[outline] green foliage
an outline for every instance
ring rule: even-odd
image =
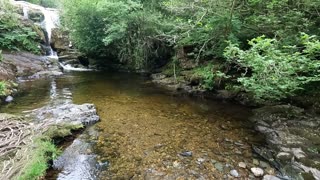
[[[225,56],[230,63],[235,63],[244,70],[241,77],[237,79],[241,84],[241,88],[247,92],[252,94],[257,101],[262,102],[268,100],[274,101],[275,100],[279,100],[295,94],[298,90],[303,89],[304,85],[310,82],[320,80],[319,72],[320,64],[319,60],[316,60],[309,58],[313,56],[313,49],[318,46],[319,41],[314,40],[303,34],[302,39],[305,46],[303,51],[301,52],[295,46],[283,47],[280,42],[275,39],[270,39],[263,36],[249,40],[250,49],[246,50],[242,50],[235,44],[229,44],[225,51]]]
[[[18,85],[15,83],[11,81],[0,81],[0,96],[7,96],[11,94],[12,93],[12,89],[17,87]]]
[[[320,1],[302,0],[250,0],[246,1],[228,0],[206,0],[202,1],[188,0],[121,0],[117,1],[109,0],[63,0],[62,20],[65,27],[70,31],[72,39],[80,50],[89,55],[103,57],[131,67],[135,69],[150,69],[164,59],[168,63],[164,72],[169,75],[173,74],[173,66],[170,61],[172,55],[171,51],[184,50],[182,56],[200,66],[196,71],[203,80],[202,85],[208,89],[214,88],[224,79],[230,78],[225,74],[230,74],[239,80],[234,84],[240,84],[239,88],[252,94],[258,101],[277,100],[293,95],[307,83],[318,80],[318,73],[317,69],[320,54],[319,41],[315,38],[320,35],[319,23]],[[212,61],[228,58],[225,69],[214,69]],[[205,61],[210,63],[204,67]],[[240,73],[234,69],[242,69]],[[232,87],[229,81],[228,88]],[[175,69],[178,74],[180,69]],[[300,32],[306,33],[300,36]],[[247,42],[252,39],[249,44]]]
[[[0,84],[0,96],[2,96],[6,95],[6,93],[7,85],[5,81],[1,81]]]
[[[34,145],[32,153],[30,159],[25,166],[22,171],[24,173],[17,179],[22,180],[38,179],[40,177],[44,176],[48,166],[47,164],[49,160],[56,159],[56,158],[60,152],[52,142],[39,139],[38,139],[34,141]]]
[[[32,52],[37,54],[40,53],[40,49],[37,46],[38,38],[36,33],[32,28],[27,26],[23,24],[19,21],[15,11],[16,11],[8,1],[1,1],[0,6],[0,48],[3,49],[18,51],[23,50]]]
[[[193,73],[197,76],[199,76],[202,81],[202,86],[207,89],[211,90],[216,86],[214,85],[219,85],[222,79],[228,79],[229,77],[224,73],[219,70],[215,70],[214,65],[210,63],[205,66],[195,69],[195,73]]]
[[[166,53],[164,49],[166,44],[152,37],[154,37],[161,32],[162,20],[161,22],[162,17],[160,13],[154,12],[148,9],[143,9],[143,4],[136,1],[126,1],[98,0],[94,1],[82,0],[78,1],[73,0],[69,1],[63,1],[64,12],[62,18],[65,26],[70,29],[72,39],[80,50],[90,55],[106,57],[110,59],[115,59],[121,63],[130,65],[130,67],[138,69],[149,68],[147,67],[152,66],[158,57],[163,56],[161,53]],[[77,3],[77,7],[73,5]]]

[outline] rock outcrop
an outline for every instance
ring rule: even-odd
[[[16,78],[23,79],[33,79],[54,76],[58,76],[63,73],[58,69],[57,59],[53,59],[49,57],[42,56],[36,55],[30,53],[22,52],[18,52],[16,53],[3,53],[3,60],[0,64],[0,80],[11,80],[15,82]]]

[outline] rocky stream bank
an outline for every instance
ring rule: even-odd
[[[200,86],[200,81],[187,71],[183,71],[177,81],[174,77],[159,73],[151,75],[152,82],[177,93],[206,98],[231,101],[249,106],[254,107],[254,114],[251,118],[251,122],[255,124],[255,130],[259,133],[264,135],[266,140],[265,146],[258,147],[254,146],[252,148],[259,158],[271,164],[271,166],[277,170],[277,177],[266,175],[263,179],[320,179],[320,133],[320,118],[316,106],[318,102],[314,101],[311,109],[306,110],[292,105],[282,105],[266,106],[258,108],[259,106],[251,101],[245,94],[236,94],[226,90],[218,90],[209,92]],[[262,175],[264,171],[258,172],[261,170],[253,169]],[[304,101],[310,100],[310,98],[306,98]],[[243,163],[241,166],[245,166]]]

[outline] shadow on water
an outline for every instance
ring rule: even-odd
[[[118,73],[84,72],[74,72],[55,79],[57,91],[67,87],[73,93],[73,102],[77,104],[92,103],[96,105],[101,121],[93,127],[98,133],[96,140],[92,148],[100,163],[108,163],[108,168],[102,170],[98,179],[195,179],[199,178],[208,179],[221,178],[235,167],[242,177],[248,177],[249,173],[247,169],[241,169],[237,167],[239,162],[244,162],[250,166],[253,158],[251,145],[260,143],[262,139],[258,137],[248,119],[251,114],[251,109],[230,103],[193,98],[185,96],[178,96],[166,90],[156,87],[148,78],[134,74]],[[24,95],[15,99],[15,103],[1,110],[9,113],[12,108],[22,111],[43,106],[50,100],[50,80],[42,82],[32,82],[24,87]],[[192,156],[186,156],[183,152],[191,152]],[[90,142],[90,135],[86,140]],[[28,104],[35,104],[29,107]]]

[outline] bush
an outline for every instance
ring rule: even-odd
[[[195,69],[195,75],[200,77],[202,85],[205,88],[211,90],[216,86],[220,85],[221,81],[224,79],[228,79],[229,77],[224,73],[218,70],[214,70],[214,65],[210,63],[208,65]]]
[[[6,82],[2,81],[0,83],[0,96],[2,96],[6,95],[7,87]]]
[[[94,56],[106,57],[110,60],[113,59],[134,69],[143,69],[153,66],[156,60],[162,57],[166,54],[166,44],[154,37],[162,31],[162,17],[160,13],[146,9],[144,7],[142,3],[135,1],[123,1],[99,0],[95,2],[87,0],[71,0],[69,1],[63,1],[63,8],[64,6],[62,17],[63,24],[69,28],[71,33],[71,37],[77,47],[83,52],[89,55]]]
[[[32,29],[34,27],[29,27],[23,24],[19,21],[15,11],[16,11],[8,1],[1,1],[0,6],[0,48],[3,49],[18,51],[20,50],[24,50],[32,52],[38,54],[40,53],[40,49],[36,46],[40,43],[38,43],[38,37],[36,32]]]
[[[319,41],[305,34],[301,38],[303,47],[303,51],[295,46],[281,46],[279,42],[275,39],[270,39],[263,36],[249,40],[250,49],[246,50],[242,50],[235,44],[230,44],[225,50],[224,54],[229,63],[236,63],[238,68],[242,68],[243,72],[241,77],[238,80],[241,89],[253,95],[257,102],[276,101],[294,95],[299,90],[303,89],[304,85],[314,81],[319,81],[320,77],[319,70],[320,64],[319,60],[314,59],[315,48],[319,48]]]

